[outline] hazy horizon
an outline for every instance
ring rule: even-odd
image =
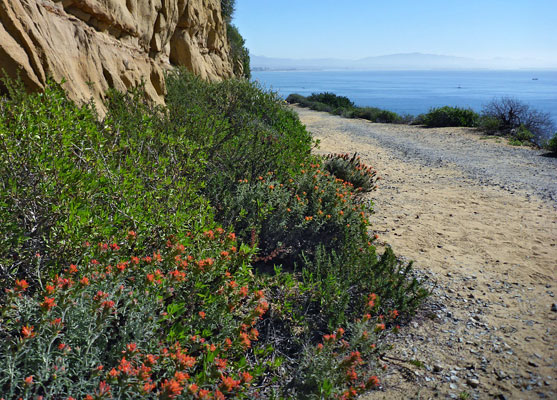
[[[557,71],[557,64],[547,64],[525,59],[511,59],[505,58],[479,59],[467,57],[461,57],[442,54],[426,54],[418,52],[409,53],[387,54],[369,57],[365,56],[355,59],[327,58],[281,58],[269,57],[265,55],[251,54],[251,67],[258,69],[294,69],[298,70],[307,68],[312,69],[344,69],[379,70],[383,68],[403,70],[425,70],[430,69],[453,70],[546,70]]]
[[[252,55],[272,58],[303,59],[323,59],[358,60],[363,58],[416,53],[489,61],[507,62],[512,64],[505,68],[557,68],[557,31],[554,26],[557,13],[557,0],[538,0],[534,2],[526,0],[475,0],[447,2],[440,0],[382,2],[370,0],[352,0],[341,4],[335,0],[285,0],[278,2],[259,0],[237,0],[234,22],[246,40],[246,45]]]

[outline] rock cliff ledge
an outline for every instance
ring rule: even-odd
[[[107,88],[112,87],[122,91],[138,84],[143,80],[148,96],[156,102],[162,102],[165,90],[164,71],[174,65],[182,65],[201,77],[212,80],[219,80],[233,75],[226,32],[226,23],[222,17],[220,0],[0,0],[0,76],[5,71],[11,78],[19,75],[29,90],[42,90],[48,77],[67,82],[64,86],[73,100],[86,101],[92,97],[98,104]]]

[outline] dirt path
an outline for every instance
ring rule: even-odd
[[[297,108],[302,121],[321,143],[319,152],[358,152],[363,160],[375,167],[382,178],[378,191],[372,194],[376,213],[371,220],[380,242],[391,245],[397,255],[413,260],[420,273],[428,277],[434,294],[415,320],[393,339],[394,348],[388,354],[391,360],[383,381],[383,390],[369,394],[363,399],[452,398],[491,398],[504,399],[557,398],[557,312],[551,309],[556,306],[557,268],[557,159],[542,157],[540,152],[517,148],[485,139],[467,129],[429,129],[397,125],[375,124],[360,120],[351,120]]]

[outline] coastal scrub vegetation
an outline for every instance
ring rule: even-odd
[[[230,56],[232,60],[234,76],[241,77],[249,79],[251,77],[250,60],[249,51],[245,45],[245,41],[238,29],[232,22],[233,15],[235,11],[235,0],[221,0],[221,11],[227,27],[227,36],[230,47]]]
[[[349,118],[359,118],[366,119],[372,122],[383,123],[410,123],[411,117],[407,116],[402,116],[394,112],[373,107],[361,107],[355,106],[353,102],[346,97],[336,95],[332,93],[324,92],[326,93],[313,94],[307,97],[297,94],[290,94],[285,100],[291,104],[297,104],[302,107],[306,107],[318,111],[323,111]]]
[[[472,127],[476,126],[479,118],[479,115],[470,109],[465,109],[457,107],[443,106],[445,107],[433,108],[421,118],[423,124],[429,127]]]
[[[88,399],[135,398],[157,399],[286,398],[355,398],[358,394],[378,387],[386,334],[411,315],[427,294],[407,263],[401,263],[389,249],[378,255],[367,219],[373,207],[364,194],[376,188],[377,173],[354,155],[331,155],[323,159],[310,153],[315,143],[296,116],[276,95],[242,79],[210,84],[180,69],[167,76],[168,94],[166,106],[149,105],[140,88],[124,93],[109,91],[105,98],[106,115],[100,119],[93,104],[78,106],[68,99],[59,84],[51,83],[42,94],[26,94],[20,83],[6,82],[10,94],[0,102],[0,322],[0,391],[5,399],[65,398]]]
[[[405,123],[430,127],[471,127],[479,129],[488,135],[506,136],[510,143],[516,145],[528,145],[542,147],[552,150],[555,146],[555,139],[549,136],[554,133],[555,126],[549,114],[533,109],[528,105],[516,99],[504,97],[499,99],[495,99],[485,105],[480,114],[468,108],[446,106],[433,108],[427,113],[414,116],[402,116],[393,112],[373,107],[359,107],[346,97],[326,92],[305,97],[298,94],[292,94],[287,97],[286,101],[291,104],[297,104],[302,107],[307,107],[317,111],[323,111],[349,118],[363,118],[372,122],[391,123]]]

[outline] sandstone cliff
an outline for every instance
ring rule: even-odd
[[[226,24],[221,15],[220,0],[0,0],[0,76],[2,69],[11,77],[19,75],[29,90],[41,90],[49,76],[58,81],[66,79],[65,88],[73,100],[86,101],[92,97],[98,104],[107,88],[112,87],[121,90],[137,85],[143,80],[148,96],[156,102],[162,102],[165,90],[164,79],[164,70],[174,65],[181,65],[206,79],[217,80],[233,76],[233,70],[226,33]]]

